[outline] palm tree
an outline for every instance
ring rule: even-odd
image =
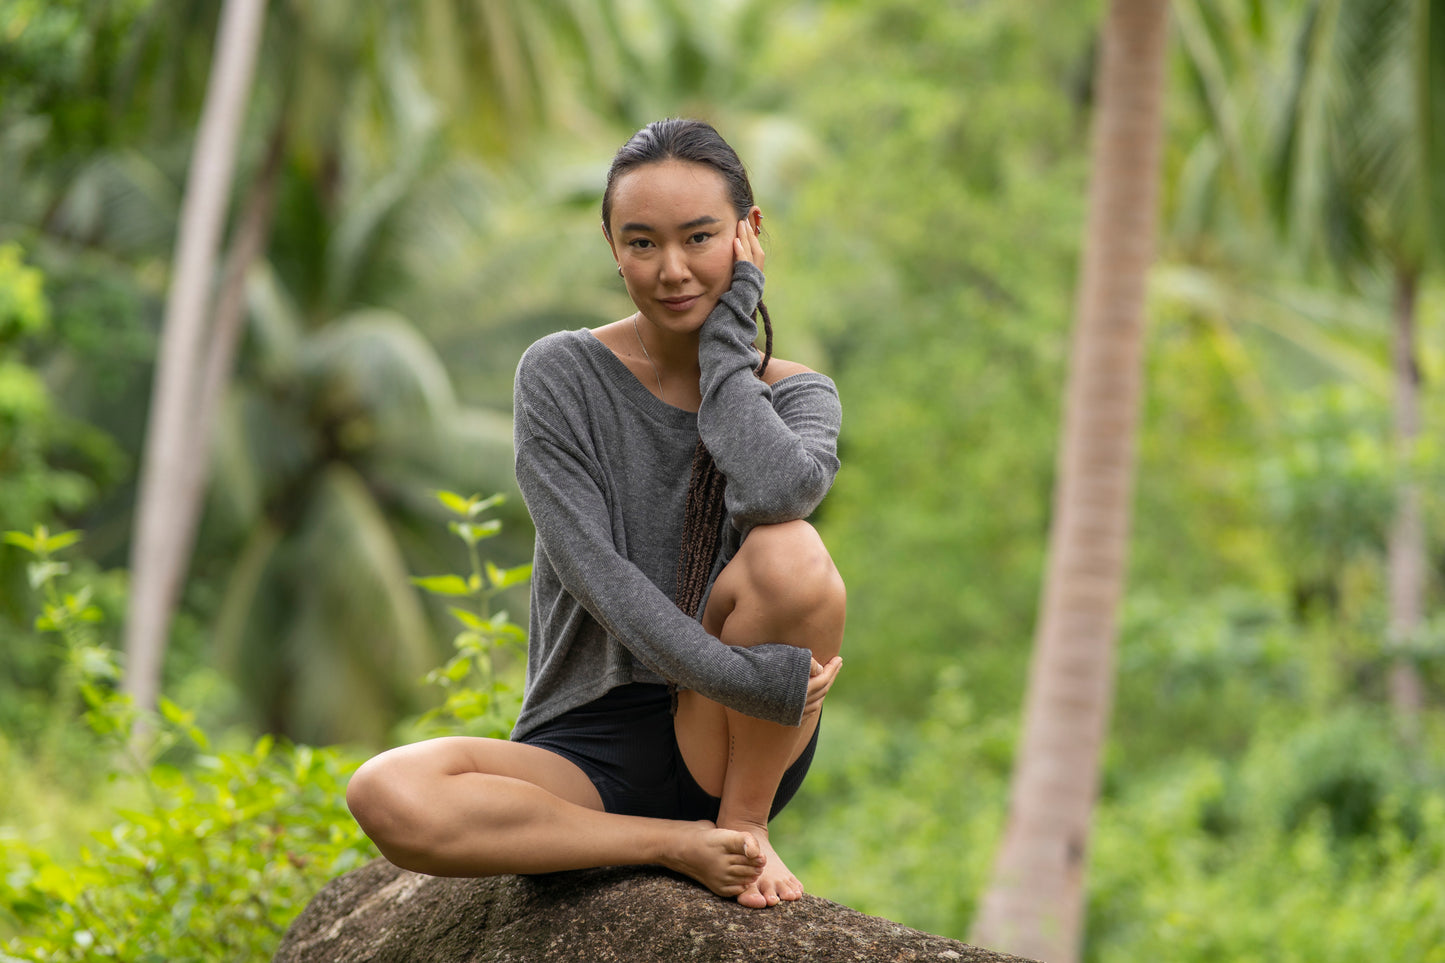
[[[1420,281],[1438,261],[1445,224],[1445,178],[1439,174],[1445,148],[1445,7],[1427,0],[1304,0],[1286,5],[1248,9],[1181,0],[1175,4],[1194,87],[1202,92],[1209,125],[1194,149],[1192,182],[1199,196],[1188,207],[1234,221],[1233,235],[1276,246],[1282,237],[1295,256],[1292,271],[1300,278],[1325,269],[1325,284],[1343,284],[1349,293],[1334,300],[1373,300],[1374,329],[1392,331],[1386,351],[1375,338],[1371,348],[1389,359],[1398,476],[1393,523],[1383,533],[1389,584],[1390,698],[1404,735],[1414,734],[1423,702],[1423,689],[1409,651],[1423,624],[1427,571],[1421,485],[1410,468],[1422,429],[1415,314]],[[1325,348],[1335,361],[1357,354],[1319,325],[1306,325],[1297,341],[1306,348]],[[1374,361],[1362,366],[1355,360],[1341,370],[1350,380],[1372,382]],[[1249,274],[1258,257],[1235,258]]]
[[[1440,258],[1445,219],[1445,6],[1432,0],[1311,0],[1299,8],[1292,33],[1294,54],[1277,88],[1284,93],[1275,118],[1275,142],[1268,184],[1278,222],[1286,238],[1306,257],[1325,264],[1349,285],[1369,288],[1368,275],[1383,267],[1391,279],[1391,362],[1394,386],[1394,438],[1400,471],[1394,520],[1388,536],[1389,640],[1394,653],[1389,695],[1403,735],[1412,739],[1418,729],[1425,693],[1410,651],[1423,624],[1427,573],[1422,487],[1410,470],[1421,433],[1421,401],[1415,313],[1420,279]]]
[[[142,468],[131,559],[132,590],[126,628],[126,669],[124,687],[140,707],[153,707],[158,695],[161,662],[169,623],[189,552],[190,514],[184,510],[199,456],[192,443],[204,436],[204,426],[196,424],[195,415],[202,396],[200,381],[207,336],[209,290],[230,196],[232,175],[264,22],[265,0],[226,0],[218,30],[214,61],[198,132],[176,245],[175,266],[163,325]]]
[[[259,331],[221,417],[208,537],[213,544],[237,545],[235,562],[223,572],[223,592],[214,638],[220,664],[237,681],[263,728],[318,742],[348,740],[383,741],[393,720],[414,702],[415,680],[441,656],[408,574],[437,564],[428,489],[441,485],[501,486],[510,474],[510,424],[505,417],[459,405],[438,354],[409,321],[386,309],[361,309],[309,328],[271,271],[263,266],[253,273],[250,300]]]
[[[192,244],[184,233],[176,248],[193,258],[176,264],[177,302],[168,321],[157,378],[132,550],[133,589],[127,632],[127,688],[143,706],[154,702],[172,613],[191,554],[209,467],[210,422],[218,400],[225,395],[241,333],[246,275],[267,248],[282,170],[288,161],[303,171],[320,219],[337,218],[335,235],[319,246],[314,236],[298,238],[296,247],[328,250],[331,262],[301,273],[320,284],[304,292],[292,285],[306,314],[334,318],[371,278],[365,271],[386,224],[434,161],[445,140],[491,158],[514,157],[530,135],[546,124],[585,125],[589,115],[564,63],[580,62],[590,77],[609,76],[607,64],[621,61],[611,43],[626,36],[614,12],[566,2],[462,4],[454,0],[428,0],[422,4],[386,7],[303,6],[281,11],[286,29],[271,31],[274,86],[263,87],[261,100],[275,101],[268,148],[233,243],[225,278],[213,303],[207,296],[214,257],[198,257],[215,246]],[[350,197],[342,173],[349,173],[365,189]],[[218,237],[221,222],[213,216],[206,229]],[[350,86],[359,74],[366,81],[357,95]],[[444,92],[442,102],[427,92],[428,85]]]
[[[1112,0],[1102,29],[1089,204],[1045,583],[1024,714],[1024,730],[1013,778],[1010,813],[992,881],[982,900],[972,941],[1059,963],[1076,960],[1080,949],[1090,819],[1099,781],[1101,750],[1112,702],[1116,613],[1123,587],[1141,387],[1145,282],[1152,258],[1160,164],[1167,16],[1166,0]]]

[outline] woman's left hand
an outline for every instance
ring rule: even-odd
[[[735,257],[735,263],[739,261],[746,261],[753,264],[763,270],[765,256],[759,240],[757,232],[749,220],[745,218],[738,222],[736,228],[736,235],[733,242]]]

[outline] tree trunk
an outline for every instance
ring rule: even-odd
[[[216,296],[210,336],[206,345],[202,380],[199,384],[192,425],[193,449],[198,456],[185,461],[185,476],[178,481],[173,509],[179,573],[188,567],[203,506],[211,462],[209,457],[215,413],[231,382],[236,352],[244,329],[246,282],[251,267],[267,247],[281,178],[287,140],[287,126],[284,114],[272,130],[263,164],[247,196]]]
[[[1421,488],[1413,476],[1413,458],[1421,429],[1419,370],[1415,347],[1415,320],[1417,277],[1403,271],[1397,276],[1392,364],[1394,385],[1394,424],[1395,448],[1400,476],[1394,520],[1388,543],[1389,637],[1393,657],[1389,681],[1390,700],[1402,737],[1413,742],[1418,734],[1424,699],[1423,686],[1411,652],[1423,621],[1426,577],[1426,550]]]
[[[171,284],[165,312],[147,426],[130,558],[131,588],[125,637],[126,669],[124,688],[142,709],[156,703],[164,650],[186,563],[184,515],[176,510],[190,460],[208,457],[198,444],[196,419],[211,286],[229,199],[232,176],[264,20],[265,0],[226,0],[221,15],[214,57],[181,212]]]
[[[1154,249],[1167,31],[1167,0],[1112,0],[1103,28],[1092,145],[1092,174],[1049,549],[1049,560],[1025,706],[1022,739],[1013,777],[1010,812],[992,882],[982,901],[972,942],[1057,963],[1076,961],[1081,943],[1085,871],[1091,814],[1098,787],[1101,750],[1112,703],[1117,609],[1124,583],[1142,377],[1144,296]]]

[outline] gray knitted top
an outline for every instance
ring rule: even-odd
[[[517,369],[514,396],[516,476],[537,532],[531,592],[530,637],[524,703],[511,738],[519,739],[538,726],[629,682],[670,682],[755,717],[795,726],[802,719],[811,659],[808,650],[780,643],[733,648],[718,641],[672,603],[691,460],[700,434],[725,477],[728,520],[715,574],[753,525],[805,518],[821,502],[836,475],[841,408],[833,381],[818,373],[799,373],[770,386],[754,376],[756,325],[750,316],[762,294],[763,273],[748,262],[736,264],[731,287],[703,325],[699,349],[702,401],[696,414],[666,404],[653,395],[610,350],[587,330],[554,333],[526,350]]]

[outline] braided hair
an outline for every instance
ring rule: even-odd
[[[736,153],[712,126],[700,120],[668,119],[651,123],[632,136],[617,153],[608,172],[602,203],[603,230],[610,239],[610,216],[615,182],[624,174],[644,165],[678,159],[711,167],[721,175],[739,220],[745,218],[755,202],[746,170]],[[678,560],[674,602],[683,612],[696,617],[716,557],[725,513],[724,497],[726,481],[700,437],[694,453],[685,506],[681,548]],[[773,331],[770,316],[761,300],[758,305],[765,334],[764,352],[755,373],[761,379],[773,354]]]

